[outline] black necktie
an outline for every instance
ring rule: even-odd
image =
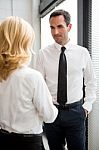
[[[62,47],[61,50],[59,62],[58,77],[58,86],[57,97],[57,101],[60,105],[64,105],[66,103],[67,99],[67,64],[66,57],[64,53],[64,52],[66,48],[64,47]]]

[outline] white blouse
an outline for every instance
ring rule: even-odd
[[[26,66],[21,67],[23,68],[18,69],[12,73],[6,81],[0,82],[0,128],[2,128],[10,132],[24,133],[27,134],[38,134],[42,132],[42,125],[43,121],[47,123],[53,122],[57,116],[58,112],[57,108],[53,105],[52,98],[41,73],[33,69]]]

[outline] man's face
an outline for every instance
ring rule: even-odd
[[[56,16],[51,18],[49,22],[50,23],[51,33],[53,37],[56,42],[57,43],[61,45],[65,45],[67,43],[68,39],[68,32],[70,31],[70,27],[69,26],[67,27],[66,23],[63,16],[61,14],[60,16]]]

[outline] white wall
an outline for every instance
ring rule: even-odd
[[[33,26],[35,33],[35,42],[33,47],[34,51],[38,51],[39,48],[40,50],[40,24],[39,9],[40,0],[0,0],[0,21],[4,19],[5,17],[13,15],[11,16],[17,16],[21,17],[27,21]],[[33,57],[31,62],[31,66],[34,66],[35,62],[35,57]]]
[[[22,17],[31,23],[31,11],[32,13],[31,8],[31,2],[33,1],[29,0],[28,1],[26,0],[0,0],[0,20],[1,20],[8,16],[12,15],[16,15]]]

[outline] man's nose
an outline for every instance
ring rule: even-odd
[[[59,32],[57,28],[54,29],[54,34],[58,34]]]

